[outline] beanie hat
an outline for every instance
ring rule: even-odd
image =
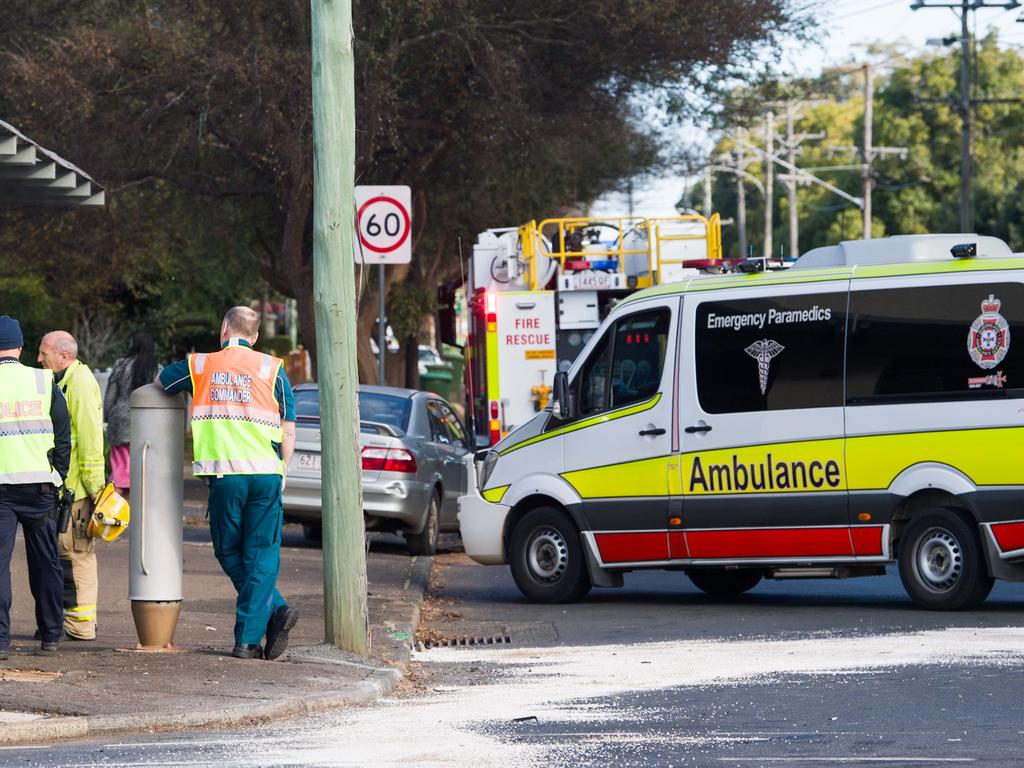
[[[15,319],[3,314],[0,318],[0,348],[4,350],[22,348],[24,345],[24,339],[19,322]]]

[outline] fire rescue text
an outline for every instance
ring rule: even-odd
[[[800,460],[784,461],[776,460],[770,452],[763,461],[746,463],[739,460],[738,456],[733,455],[731,463],[710,463],[705,466],[698,455],[694,457],[690,475],[689,488],[690,493],[723,493],[753,491],[798,490],[834,490],[839,488],[841,483],[841,473],[839,465],[835,460],[805,462]]]
[[[524,346],[552,346],[551,334],[547,332],[540,332],[540,318],[514,318],[514,326],[517,331],[521,330],[525,331],[534,330],[539,331],[533,333],[527,332],[506,334],[505,343],[509,345]]]

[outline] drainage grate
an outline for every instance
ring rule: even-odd
[[[440,639],[433,639],[417,642],[417,650],[422,651],[438,648],[453,648],[498,645],[511,645],[510,635],[497,635],[482,637],[460,637]]]

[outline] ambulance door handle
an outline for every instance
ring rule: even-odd
[[[662,428],[650,428],[639,431],[639,436],[653,436],[662,435],[666,434],[666,429]]]
[[[712,426],[705,424],[701,424],[699,425],[686,427],[684,431],[688,434],[700,433],[704,433],[708,432],[712,430]]]

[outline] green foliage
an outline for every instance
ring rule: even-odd
[[[25,349],[32,353],[32,360],[40,340],[45,333],[56,327],[54,320],[64,316],[53,297],[48,293],[41,277],[33,275],[13,276],[0,276],[0,314],[10,315],[19,321],[25,340]]]
[[[872,163],[873,191],[872,236],[923,233],[956,232],[960,231],[960,117],[954,106],[959,94],[959,55],[955,49],[904,60],[889,72],[875,75],[873,146],[906,147],[906,157],[890,154],[876,157]],[[1009,103],[985,103],[973,108],[973,146],[975,231],[1004,238],[1017,250],[1024,246],[1024,104],[1012,100],[1024,90],[1024,58],[1017,48],[1000,49],[994,35],[979,41],[975,63],[974,97],[1010,99]],[[813,170],[819,167],[860,164],[864,109],[863,84],[860,70],[827,72],[817,84],[783,82],[770,84],[771,92],[819,98],[801,105],[796,132],[827,134],[825,139],[803,143],[796,163],[852,195],[861,195],[861,168],[842,170]],[[798,186],[800,251],[862,236],[861,211],[852,204],[816,185]],[[747,185],[748,239],[759,253],[763,239],[763,198]],[[788,246],[787,194],[783,182],[776,182],[773,243]],[[716,209],[730,217],[736,209],[735,177],[718,175],[713,194]],[[739,108],[729,114],[731,127],[745,124],[755,136],[762,126]],[[726,252],[735,255],[735,233],[726,232]],[[749,172],[764,179],[763,165],[755,163],[746,166]],[[736,104],[753,103],[748,92],[736,93]],[[733,150],[732,141],[721,141],[718,152]]]
[[[312,140],[309,3],[268,1],[6,0],[0,6],[0,114],[84,168],[109,188],[107,211],[4,214],[0,222],[0,253],[14,253],[18,269],[39,277],[71,319],[97,313],[149,327],[167,352],[177,354],[214,336],[224,307],[271,289],[297,298],[303,339],[315,354],[312,278]],[[459,273],[456,242],[489,227],[515,225],[594,198],[631,176],[661,163],[660,139],[644,126],[648,104],[662,99],[679,115],[701,106],[753,48],[800,26],[795,0],[519,0],[367,0],[354,3],[358,182],[408,184],[414,191],[414,282],[433,286]],[[396,306],[423,312],[430,302],[401,287]],[[415,331],[420,323],[410,316],[402,325]]]
[[[432,293],[413,281],[404,281],[393,286],[388,297],[387,310],[387,317],[396,337],[401,342],[411,337],[417,337],[424,316],[437,310],[436,299]]]
[[[291,338],[287,336],[274,336],[266,338],[261,336],[257,341],[256,348],[261,351],[282,358],[288,355],[292,350]]]

